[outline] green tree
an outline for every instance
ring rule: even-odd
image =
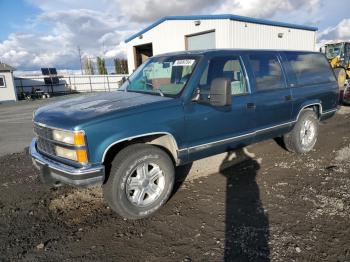
[[[95,71],[94,68],[93,63],[89,57],[84,57],[83,60],[83,64],[84,74],[93,75],[94,75]]]
[[[107,71],[106,67],[105,66],[105,59],[100,57],[97,57],[97,64],[98,72],[100,75],[104,75],[108,74]]]
[[[128,69],[127,60],[123,59],[121,59],[115,58],[114,61],[115,70],[116,74],[128,74]]]

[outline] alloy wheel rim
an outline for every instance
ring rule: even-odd
[[[314,124],[311,120],[307,119],[308,120],[305,120],[303,124],[300,132],[301,144],[305,147],[311,147],[314,142],[314,140],[316,132],[316,128]]]
[[[126,194],[129,201],[134,205],[138,207],[144,207],[148,206],[152,204],[157,200],[164,190],[165,186],[165,177],[163,172],[160,167],[156,164],[152,163],[141,163],[132,171],[128,178],[126,182]]]

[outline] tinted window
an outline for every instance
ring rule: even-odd
[[[256,84],[256,89],[259,91],[277,89],[285,87],[284,77],[282,71],[279,61],[275,55],[267,54],[256,54],[249,56],[250,62],[255,76]]]
[[[5,83],[4,78],[3,76],[0,76],[0,88],[3,87],[5,87]]]
[[[286,53],[286,57],[290,64],[293,71],[295,72],[298,84],[301,85],[305,85],[316,84],[326,82],[335,81],[334,75],[326,58],[322,54],[312,53]]]
[[[210,87],[212,81],[216,78],[225,78],[229,79],[231,86],[231,95],[240,95],[248,93],[248,88],[246,80],[242,67],[241,62],[239,57],[235,56],[229,57],[216,57],[210,60],[210,61],[203,73],[200,80],[199,86],[201,90],[201,94],[206,94],[206,97],[209,93]]]

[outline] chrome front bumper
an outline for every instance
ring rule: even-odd
[[[35,137],[30,144],[29,152],[32,158],[34,166],[36,166],[40,171],[40,177],[43,183],[56,184],[62,183],[74,186],[88,186],[98,184],[102,184],[105,178],[105,171],[103,165],[98,165],[79,168],[73,167],[56,161],[46,157],[38,152],[36,146],[37,139]]]

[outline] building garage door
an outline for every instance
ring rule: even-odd
[[[215,31],[210,31],[212,32],[208,32],[192,35],[186,36],[186,49],[189,50],[197,50],[210,49],[214,49],[216,48]]]

